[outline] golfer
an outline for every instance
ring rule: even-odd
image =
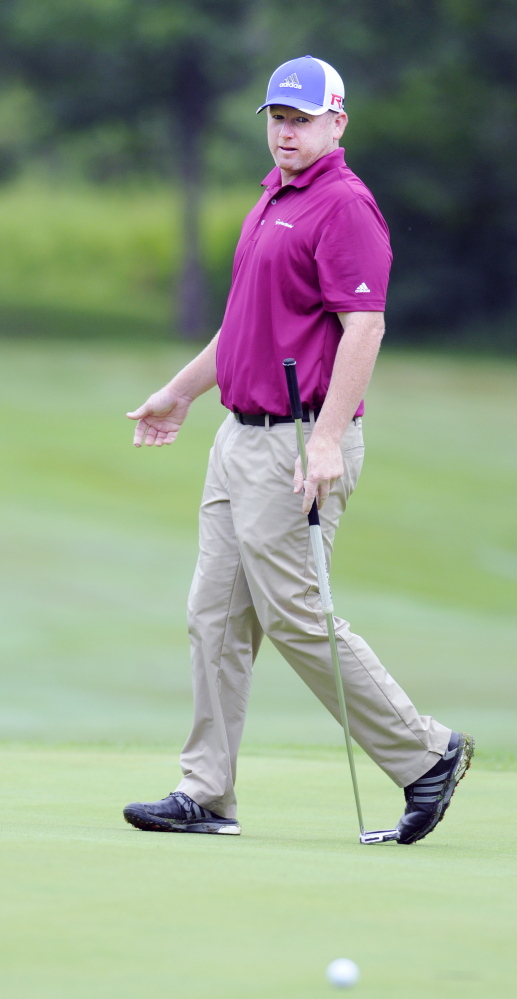
[[[263,195],[246,218],[236,250],[231,288],[221,329],[201,353],[128,418],[136,421],[135,446],[173,443],[194,400],[217,384],[229,413],[215,437],[200,510],[200,550],[188,606],[194,694],[194,724],[181,755],[182,778],[176,790],[157,803],[131,803],[123,812],[127,821],[144,830],[240,834],[235,797],[236,762],[245,720],[253,666],[264,633],[338,722],[340,715],[330,650],[310,547],[307,514],[317,497],[328,565],[339,520],[357,483],[363,459],[363,399],[384,333],[384,310],[391,260],[388,229],[370,191],[346,165],[339,143],[347,124],[343,82],[336,71],[324,61],[306,55],[283,64],[273,73],[261,112],[266,111],[268,143],[275,165],[262,183]],[[399,823],[399,842],[408,844],[423,838],[438,824],[473,754],[473,739],[419,713],[364,640],[351,632],[348,622],[335,617],[335,629],[352,735],[362,748],[405,793],[405,812]],[[287,356],[296,358],[308,459],[307,477],[304,482],[282,363]]]

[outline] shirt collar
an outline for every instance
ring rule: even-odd
[[[286,187],[302,188],[308,186],[321,175],[332,170],[344,165],[344,155],[345,151],[341,146],[328,154],[315,161],[312,165],[295,177]],[[261,183],[261,186],[266,187],[268,191],[273,190],[278,190],[282,188],[281,173],[280,169],[275,166]]]

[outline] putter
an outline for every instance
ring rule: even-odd
[[[322,607],[326,620],[337,692],[353,788],[360,832],[359,843],[367,845],[398,840],[399,834],[397,829],[370,831],[365,831],[362,812],[343,684],[340,667],[333,618],[334,611],[324,551],[323,540],[316,498],[308,515],[308,521]],[[305,479],[307,474],[307,460],[302,422],[302,408],[296,371],[296,361],[291,358],[283,360],[289,395],[291,411],[296,427],[298,446]]]

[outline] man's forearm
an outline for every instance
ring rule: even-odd
[[[383,313],[362,313],[339,314],[344,330],[336,356],[328,392],[311,438],[332,443],[340,442],[363,397],[371,377],[384,331],[384,320]]]
[[[179,395],[193,400],[217,384],[216,367],[216,352],[220,330],[217,333],[204,350],[199,353],[194,359],[175,375],[173,379],[169,382],[167,387],[172,387]]]

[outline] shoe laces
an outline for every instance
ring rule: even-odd
[[[173,798],[185,814],[185,819],[188,821],[205,819],[213,817],[214,813],[200,805],[183,792],[175,791],[168,796]]]

